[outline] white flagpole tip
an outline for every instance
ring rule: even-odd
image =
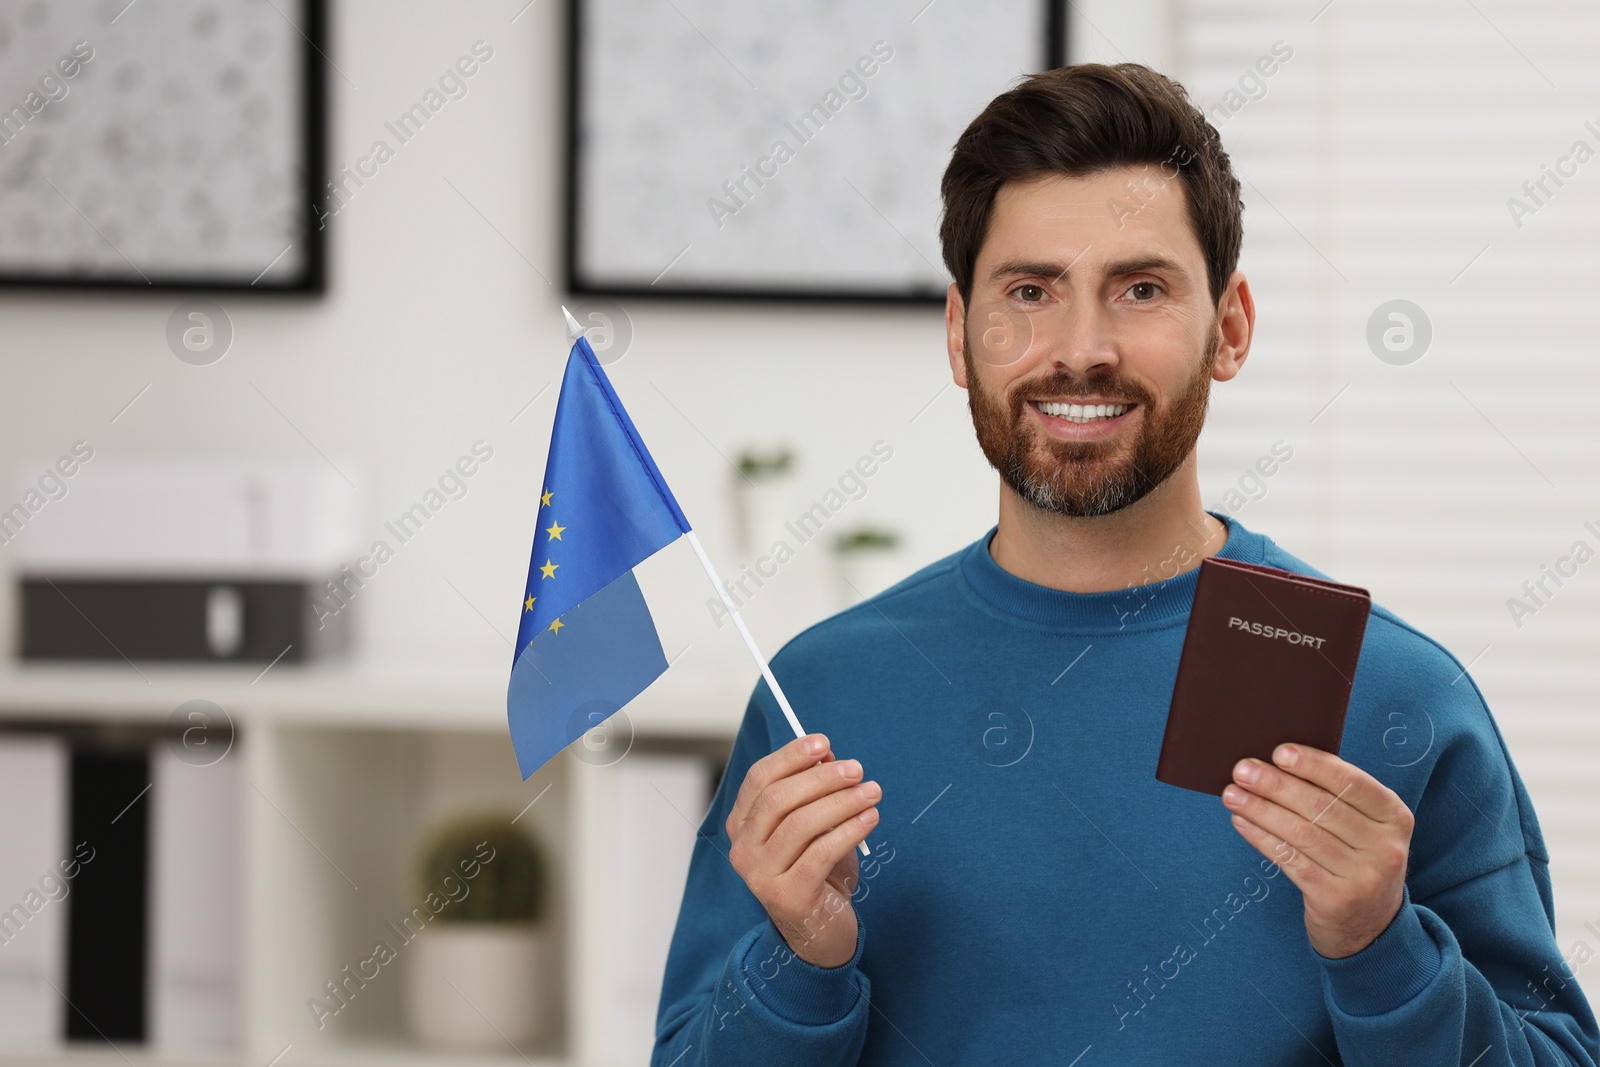
[[[562,311],[566,321],[569,340],[574,342],[584,333],[584,328],[564,305]]]

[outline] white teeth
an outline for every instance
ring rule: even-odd
[[[1131,405],[1118,404],[1085,405],[1048,402],[1037,402],[1036,406],[1043,414],[1064,418],[1074,422],[1081,423],[1116,417],[1128,411]]]

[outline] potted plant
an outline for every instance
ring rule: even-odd
[[[770,547],[774,540],[782,536],[785,522],[795,518],[793,495],[794,453],[787,447],[780,446],[766,453],[747,448],[739,454],[736,463],[738,473],[733,479],[740,544],[747,557],[752,559]]]
[[[544,980],[547,939],[543,923],[547,905],[545,863],[534,841],[514,827],[508,814],[489,814],[460,819],[438,830],[425,847],[418,870],[418,893],[431,920],[410,945],[407,978],[407,1011],[414,1036],[424,1045],[450,1049],[505,1052],[508,1041],[522,1049],[546,1040],[550,1004]]]

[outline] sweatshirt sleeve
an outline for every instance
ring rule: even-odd
[[[1596,1066],[1600,1058],[1600,1027],[1575,978],[1577,957],[1565,960],[1556,940],[1548,855],[1532,804],[1501,737],[1480,696],[1467,728],[1445,737],[1416,804],[1411,863],[1401,909],[1380,936],[1353,956],[1329,960],[1308,947],[1320,965],[1324,995],[1343,1062],[1351,1067],[1375,1067],[1380,1064]]]
[[[866,1036],[871,984],[859,968],[866,932],[859,920],[854,958],[839,967],[822,969],[795,956],[728,860],[729,841],[724,823],[750,765],[774,749],[768,722],[776,711],[764,682],[759,684],[747,708],[725,773],[698,832],[664,976],[651,1067],[732,1067],[758,1063],[775,1067],[851,1067],[857,1063]]]

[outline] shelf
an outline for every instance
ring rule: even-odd
[[[241,1056],[221,1054],[157,1054],[136,1046],[118,1044],[121,1052],[89,1045],[31,1053],[0,1053],[0,1067],[130,1067],[200,1067],[234,1067],[241,1064]],[[293,1067],[285,1061],[278,1067]]]
[[[293,1051],[277,1067],[576,1067],[571,1060],[532,1055],[525,1057],[511,1051],[504,1055],[421,1050],[412,1046],[375,1044],[313,1053],[302,1059],[294,1057]]]
[[[0,1055],[0,1067],[179,1067],[263,1067],[290,1045],[275,1067],[397,1065],[459,1067],[613,1067],[636,1056],[617,1056],[616,983],[629,947],[614,938],[615,914],[644,881],[618,875],[611,843],[627,809],[662,821],[661,834],[691,838],[704,803],[653,810],[660,792],[641,791],[640,769],[664,754],[694,754],[711,774],[727,751],[748,699],[754,669],[688,655],[626,707],[634,733],[633,758],[599,762],[569,751],[525,781],[518,774],[505,720],[506,663],[495,662],[326,663],[261,667],[127,664],[10,664],[0,668],[0,728],[105,732],[118,743],[153,744],[179,705],[201,698],[222,707],[240,731],[230,757],[238,766],[242,864],[239,1030],[244,1047],[235,1055],[164,1053],[131,1046],[118,1051],[87,1046]],[[431,1052],[406,1043],[405,970],[413,958],[402,948],[399,968],[370,983],[321,1031],[306,1004],[347,965],[368,955],[393,918],[409,913],[420,897],[414,871],[419,848],[434,827],[458,813],[502,810],[545,847],[551,879],[545,1005],[552,1015],[542,1042],[500,1055]],[[650,919],[652,932],[670,931],[671,915]]]
[[[524,1057],[511,1051],[504,1055],[425,1050],[401,1044],[376,1044],[310,1051],[303,1056],[293,1044],[272,1067],[574,1067],[572,1060],[534,1056]],[[264,1058],[246,1055],[161,1054],[121,1045],[121,1052],[88,1046],[33,1054],[0,1054],[0,1067],[174,1067],[265,1067],[274,1053]]]
[[[259,666],[141,664],[99,662],[79,664],[9,664],[0,669],[0,718],[58,720],[86,718],[115,722],[163,722],[183,702],[202,698],[220,706],[243,725],[263,723],[392,728],[437,728],[475,732],[505,731],[507,663],[467,662],[420,664],[413,660],[384,664],[339,662],[277,665],[265,671]],[[670,670],[626,709],[637,733],[731,735],[737,726],[749,694],[750,673]]]

